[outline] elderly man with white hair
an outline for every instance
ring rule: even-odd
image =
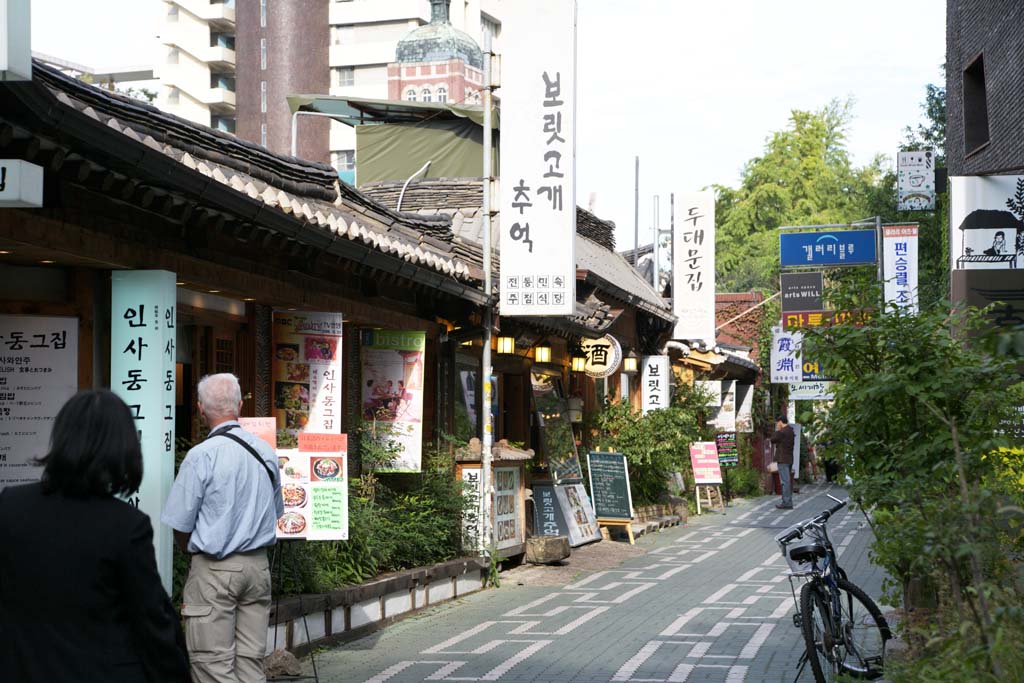
[[[241,392],[237,377],[228,373],[204,377],[197,386],[199,412],[211,430],[208,438],[190,450],[181,465],[162,515],[162,521],[174,529],[178,547],[192,556],[189,575],[183,591],[183,615],[192,676],[194,683],[265,682],[263,668],[271,598],[271,580],[267,549],[276,543],[276,523],[284,511],[275,451],[262,440],[240,428]]]

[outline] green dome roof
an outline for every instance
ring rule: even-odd
[[[396,48],[396,61],[400,63],[414,63],[444,61],[455,59],[460,59],[477,69],[483,69],[483,57],[482,50],[468,34],[454,28],[449,22],[448,11],[449,0],[431,0],[432,8],[432,16],[431,23],[418,28],[411,32],[400,41]]]

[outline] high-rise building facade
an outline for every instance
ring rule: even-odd
[[[228,132],[235,133],[236,103],[235,0],[163,0],[158,4],[163,16],[160,40],[163,56],[153,71],[161,82],[157,103],[160,108],[172,114]]]

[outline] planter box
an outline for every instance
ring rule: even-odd
[[[284,648],[301,655],[313,647],[356,639],[425,608],[482,589],[487,565],[480,558],[466,558],[382,576],[363,584],[321,594],[310,594],[272,601],[266,654]]]

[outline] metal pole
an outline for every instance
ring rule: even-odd
[[[634,237],[633,264],[635,269],[638,269],[638,250],[639,218],[639,156],[635,156],[635,194]]]
[[[877,272],[878,280],[882,288],[881,295],[881,306],[880,310],[885,311],[885,300],[884,269],[884,261],[883,250],[884,246],[883,237],[882,220],[880,215],[875,218],[876,244]]]
[[[672,293],[671,300],[672,310],[675,310],[674,302],[677,295],[674,285],[675,256],[674,258],[675,248],[674,213],[674,193],[670,193],[670,235],[671,233],[670,250],[669,282],[672,287],[671,292]]]
[[[300,111],[296,111],[292,113],[291,126],[291,156],[297,158],[297,123],[299,115],[306,116],[316,116],[337,119],[338,117],[332,114],[323,112]]]
[[[483,121],[484,136],[483,153],[483,195],[482,200],[483,222],[483,254],[484,288],[488,301],[484,308],[482,361],[483,389],[481,455],[481,483],[483,495],[482,527],[483,531],[481,539],[483,553],[489,553],[493,545],[493,529],[491,521],[491,506],[492,500],[491,477],[493,430],[491,410],[491,398],[493,390],[491,383],[491,338],[493,309],[492,294],[491,233],[491,211],[490,202],[492,166],[492,46],[490,33],[485,35],[484,58]]]
[[[659,249],[660,233],[659,229],[660,225],[659,217],[660,209],[660,196],[655,194],[653,205],[653,268],[651,282],[653,288],[657,291],[659,290]]]

